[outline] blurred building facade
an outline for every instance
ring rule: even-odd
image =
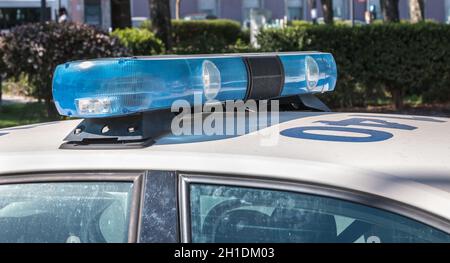
[[[236,20],[242,23],[248,23],[251,9],[258,9],[264,11],[267,15],[268,20],[284,19],[293,20],[311,20],[311,8],[309,0],[180,0],[180,18],[200,19],[210,16]],[[47,0],[46,12],[49,19],[56,20],[58,15],[58,8],[63,7],[67,9],[69,20],[93,25],[108,30],[138,25],[142,21],[149,18],[149,0]],[[7,29],[20,24],[39,21],[41,0],[0,0],[0,29]],[[425,18],[434,20],[439,22],[450,23],[450,0],[425,0]],[[354,6],[354,17],[356,21],[365,22],[365,13],[371,6],[374,10],[376,19],[382,19],[380,0],[353,0]],[[350,0],[333,0],[334,17],[339,20],[351,20]],[[409,19],[409,0],[400,0],[400,17],[405,20]],[[172,17],[175,18],[175,6],[176,0],[169,0],[171,4]],[[316,0],[317,6],[317,16],[322,18],[322,12],[320,6],[320,0]]]
[[[76,22],[81,22],[96,26],[107,30],[115,28],[131,27],[131,10],[132,0],[61,0],[62,4],[67,10],[69,15],[69,19]]]
[[[131,8],[134,3],[132,0],[46,0],[47,19],[57,20],[59,8],[64,7],[67,11],[69,20],[77,22],[86,23],[107,30],[114,28],[131,26]],[[41,0],[0,0],[0,29],[8,29],[14,26],[26,23],[40,21],[40,14]]]
[[[269,19],[284,19],[285,17],[289,20],[311,20],[311,16],[310,12],[311,8],[308,4],[309,0],[180,0],[180,17],[203,17],[198,14],[212,15],[220,18],[224,18],[236,20],[242,22],[248,20],[251,9],[266,9],[270,14]],[[450,22],[450,0],[425,0],[425,18],[435,20],[439,22]],[[371,6],[375,7],[376,19],[382,19],[380,3],[380,0],[353,0],[355,20],[365,21],[365,12]],[[333,0],[334,15],[337,19],[348,20],[351,18],[350,0]],[[132,0],[132,17],[149,17],[149,11],[148,0]],[[401,19],[409,19],[409,0],[400,0],[399,6]],[[175,4],[176,0],[171,0],[172,17],[175,17]],[[320,5],[320,0],[316,0],[317,5],[318,17],[322,16]]]
[[[35,22],[40,21],[40,14],[41,0],[0,0],[0,30],[8,29],[16,25],[31,22]],[[55,19],[58,6],[58,0],[48,0],[47,2],[46,15],[48,18]]]

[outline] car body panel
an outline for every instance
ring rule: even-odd
[[[156,139],[156,144],[142,149],[112,150],[77,150],[59,149],[64,139],[76,126],[81,120],[54,122],[0,130],[0,175],[27,173],[61,171],[150,170],[177,171],[208,174],[217,174],[286,181],[321,185],[361,192],[394,200],[450,220],[450,132],[450,119],[399,115],[347,113],[312,113],[308,112],[294,113],[280,113],[280,123],[257,131],[238,136],[176,136],[169,134]],[[266,142],[269,135],[278,135],[284,131],[300,127],[327,127],[328,130],[318,131],[322,135],[349,135],[336,132],[335,128],[362,128],[391,134],[391,137],[376,141],[360,142],[325,140],[292,137],[282,135],[274,136],[278,140]]]

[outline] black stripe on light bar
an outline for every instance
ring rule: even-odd
[[[246,100],[261,100],[274,98],[280,96],[284,83],[284,71],[283,66],[277,55],[269,55],[267,56],[245,56],[243,59],[247,67],[248,75],[248,85],[247,89]]]

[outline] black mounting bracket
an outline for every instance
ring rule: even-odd
[[[324,103],[318,98],[313,94],[301,94],[303,95],[298,95],[298,97],[303,104],[305,106],[310,109],[318,111],[327,112],[331,112],[331,111],[325,103]]]
[[[118,117],[104,118],[97,118],[85,119],[64,139],[65,143],[60,146],[60,149],[124,149],[141,148],[149,146],[154,143],[154,139],[170,131],[171,122],[175,114],[168,110],[162,110],[140,113],[132,115]]]
[[[313,94],[300,94],[302,95],[298,95],[282,98],[280,98],[280,108],[283,108],[289,110],[294,110],[298,111],[301,110],[305,110],[325,112],[331,112],[331,111],[325,103],[324,103],[318,98]]]

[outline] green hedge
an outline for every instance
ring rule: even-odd
[[[312,24],[312,22],[304,20],[293,20],[289,22],[290,27],[291,26],[298,27],[307,26],[311,26]]]
[[[114,36],[118,37],[121,43],[130,50],[133,54],[137,56],[144,55],[149,55],[160,54],[164,51],[164,46],[161,40],[157,38],[153,33],[147,29],[131,28],[127,28],[125,29],[117,29],[110,34]]]
[[[128,51],[124,46],[120,44],[118,39],[109,35],[105,32],[84,24],[72,23],[63,23],[48,22],[44,23],[27,24],[13,28],[9,33],[0,36],[0,41],[2,44],[0,53],[4,68],[7,78],[18,78],[25,74],[31,84],[34,88],[32,95],[46,102],[48,113],[51,116],[56,114],[56,110],[52,101],[52,78],[55,67],[68,61],[104,57],[124,56],[129,55]]]
[[[229,46],[234,44],[241,35],[242,34],[240,24],[236,21],[221,19],[214,20],[204,20],[190,21],[176,20],[172,21],[173,39],[174,53],[185,53],[189,54],[196,53],[217,53],[226,52]]]
[[[338,66],[339,75],[336,92],[331,97],[334,106],[361,106],[374,99],[382,97],[386,94],[390,94],[397,106],[401,108],[404,95],[422,96],[425,102],[445,102],[450,100],[450,26],[432,23],[406,24],[382,24],[352,27],[346,26],[309,26],[305,25],[289,27],[281,30],[273,29],[264,31],[257,37],[262,51],[277,51],[312,50],[330,52],[334,55]]]
[[[242,31],[239,22],[225,19],[215,19],[211,20],[172,20],[172,29],[173,53],[182,54],[196,54],[219,53],[229,52],[234,50],[234,46],[238,40],[242,43],[248,43],[249,39],[249,33]],[[140,27],[152,30],[150,21],[145,21]]]

